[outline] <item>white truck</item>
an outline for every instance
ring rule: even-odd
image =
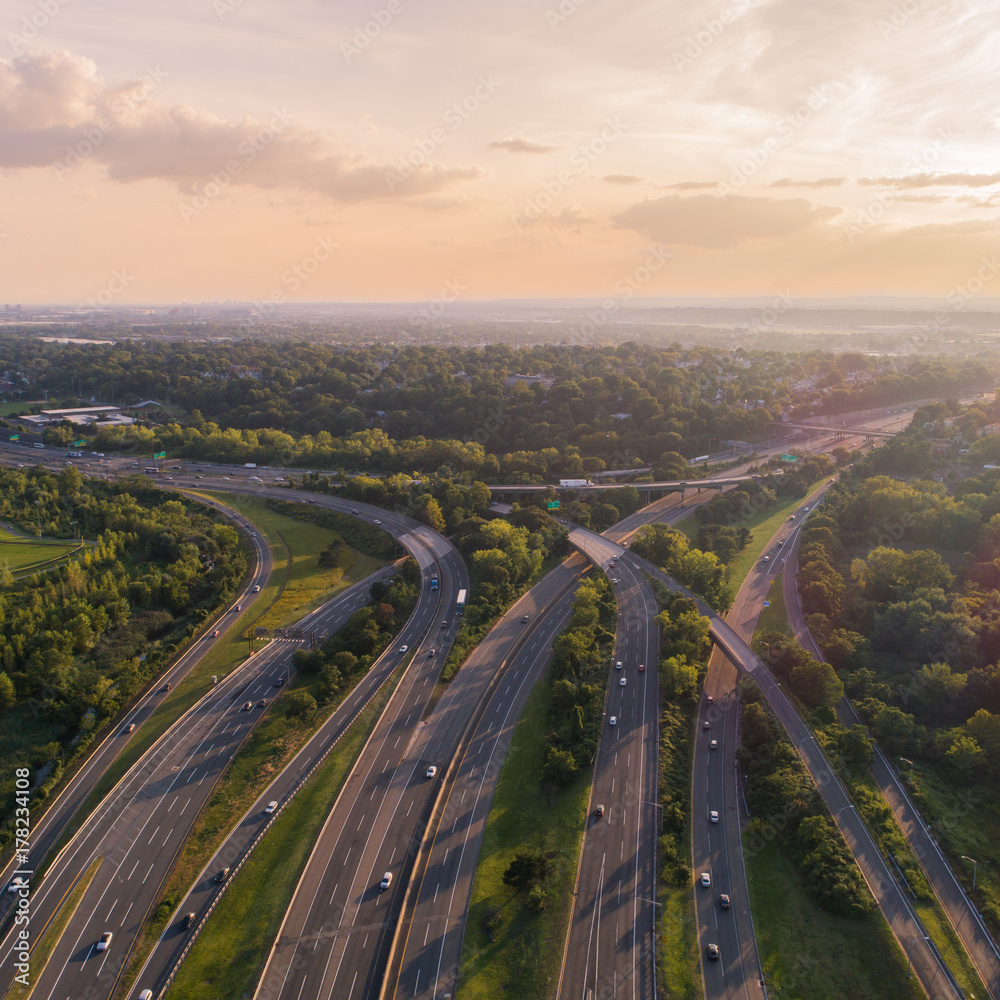
[[[562,488],[579,488],[593,486],[592,482],[586,479],[561,479],[558,485]]]
[[[249,469],[255,469],[257,468],[257,464],[255,463],[245,463],[244,468]]]

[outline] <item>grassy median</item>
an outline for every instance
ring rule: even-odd
[[[907,960],[878,910],[860,919],[837,916],[822,909],[806,894],[794,863],[772,841],[756,852],[744,838],[744,846],[751,907],[764,976],[770,997],[807,997],[814,1000],[919,1000],[925,996],[916,979],[908,977]]]
[[[516,727],[499,776],[478,859],[465,934],[460,972],[461,996],[466,1000],[491,1000],[498,997],[530,997],[536,1000],[555,997],[567,924],[571,914],[573,885],[587,814],[591,774],[589,770],[570,787],[547,796],[540,784],[552,686],[544,676],[535,684]],[[529,911],[525,897],[502,883],[502,876],[517,851],[532,848],[542,851],[552,860],[554,871],[545,884],[546,906],[540,914]]]

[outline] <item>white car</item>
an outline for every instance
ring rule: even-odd
[[[379,519],[375,519],[374,522],[375,525],[381,525],[382,523],[383,522]]]
[[[257,593],[260,592],[260,586],[259,584],[254,586],[253,591],[253,592]]]
[[[149,989],[145,989],[138,996],[137,1000],[153,1000],[153,992]]]
[[[719,822],[719,812],[712,810],[714,811],[710,811],[709,817],[711,823],[716,824]]]
[[[112,940],[113,936],[112,932],[108,931],[103,933],[96,946],[96,950],[99,952],[104,951],[108,948]]]
[[[11,893],[17,892],[23,888],[27,889],[29,884],[27,880],[19,877],[15,877],[10,884],[7,891]]]
[[[277,808],[278,804],[277,800],[273,800],[268,803],[265,809],[265,814],[270,814],[274,813]]]
[[[609,725],[612,726],[616,726],[617,722],[617,717],[613,715],[609,717]]]
[[[628,679],[624,676],[620,678],[619,685],[622,687],[626,686],[627,680]]]
[[[615,668],[616,670],[620,670],[624,667],[622,661],[616,661]]]
[[[711,740],[709,745],[711,750],[715,750],[718,748],[718,744],[717,740],[713,739],[714,740]]]
[[[700,882],[701,886],[706,887],[711,887],[711,877],[709,873],[703,872],[700,877]]]
[[[427,769],[425,773],[426,778],[430,779],[435,777],[437,772],[437,767],[434,765],[430,765]]]
[[[380,889],[383,890],[388,889],[391,884],[393,876],[392,873],[387,871],[384,874],[382,879],[380,883]]]
[[[399,651],[400,654],[404,654],[409,651],[408,650],[408,645],[404,644],[400,646]]]

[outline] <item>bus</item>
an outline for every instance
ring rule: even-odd
[[[457,596],[456,609],[456,613],[459,615],[463,614],[466,601],[466,589],[460,589]]]

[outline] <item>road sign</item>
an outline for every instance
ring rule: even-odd
[[[81,447],[86,446],[87,442],[86,439],[82,439],[73,442],[73,447]]]
[[[551,501],[547,501],[546,508],[549,510],[560,509],[560,500],[553,500]]]
[[[798,459],[796,455],[782,454],[781,457],[781,461],[791,463],[796,463]]]
[[[19,434],[13,434],[9,436],[9,441],[14,442],[18,442],[19,440]]]
[[[161,451],[163,452],[154,453],[153,460],[166,459],[166,451]]]

